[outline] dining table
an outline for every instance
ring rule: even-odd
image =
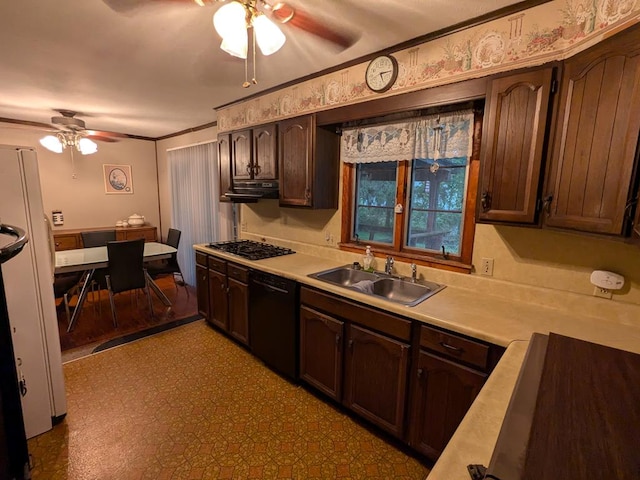
[[[54,274],[60,274],[74,272],[84,272],[79,296],[68,325],[67,332],[71,332],[81,312],[96,269],[108,267],[108,252],[106,246],[74,249],[55,252],[55,263]],[[145,242],[144,247],[143,261],[146,262],[170,258],[172,254],[176,253],[177,249],[168,245],[157,242]],[[167,306],[172,306],[170,301],[145,270],[149,286],[163,303]]]

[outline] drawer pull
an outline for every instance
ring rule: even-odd
[[[459,354],[463,353],[464,351],[462,348],[456,347],[445,342],[439,342],[440,346],[454,353]]]

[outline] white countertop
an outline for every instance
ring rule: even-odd
[[[299,253],[257,261],[251,261],[202,246],[193,246],[196,250],[216,255],[231,261],[285,277],[410,318],[506,347],[505,353],[487,381],[429,476],[428,480],[470,480],[466,465],[473,463],[488,465],[531,336],[533,332],[547,333],[552,332],[625,350],[640,353],[640,321],[633,322],[633,318],[640,319],[640,307],[630,306],[625,316],[602,315],[606,309],[594,309],[593,314],[577,313],[569,309],[576,298],[567,301],[566,309],[554,308],[536,303],[536,289],[532,288],[530,293],[521,291],[518,300],[450,285],[415,307],[407,307],[308,277],[311,274],[345,264],[316,256]]]

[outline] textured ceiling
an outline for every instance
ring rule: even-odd
[[[37,122],[48,122],[56,109],[78,110],[89,128],[112,131],[155,138],[216,121],[214,108],[258,92],[326,69],[519,2],[512,0],[458,0],[291,0],[287,2],[332,25],[338,25],[358,35],[358,42],[342,51],[307,33],[285,25],[286,45],[270,57],[257,56],[257,84],[247,89],[241,87],[244,77],[244,62],[221,51],[211,19],[218,5],[199,7],[187,1],[153,0],[4,0],[0,5],[0,117]]]

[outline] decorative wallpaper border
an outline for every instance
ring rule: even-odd
[[[218,132],[223,132],[371,100],[493,74],[567,58],[640,21],[640,0],[555,0],[545,4],[400,51],[392,53],[399,63],[399,74],[395,85],[383,95],[372,92],[366,86],[364,79],[367,62],[322,76],[249,100],[217,109]]]

